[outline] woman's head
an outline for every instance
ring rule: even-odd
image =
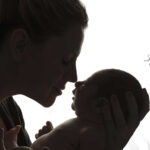
[[[84,7],[79,0],[26,0],[0,0],[0,28],[1,36],[0,36],[3,40],[3,36],[7,34],[5,33],[12,30],[12,29],[20,27],[25,29],[28,33],[31,39],[38,42],[42,40],[45,40],[45,38],[49,38],[50,36],[59,35],[63,34],[70,27],[74,26],[75,24],[79,24],[82,28],[82,29],[86,27],[88,22],[88,18]]]
[[[1,0],[2,4],[6,9],[1,9],[1,14],[3,14],[1,18],[0,32],[1,32],[1,51],[0,50],[1,56],[5,59],[1,59],[1,68],[6,68],[2,70],[8,75],[6,80],[10,82],[5,84],[11,84],[9,94],[23,94],[35,100],[45,106],[49,106],[52,105],[56,97],[61,94],[61,90],[65,88],[64,87],[67,81],[76,82],[77,78],[76,69],[76,60],[79,54],[83,39],[83,31],[86,26],[88,21],[85,9],[78,0],[27,0],[15,1],[13,4],[12,1],[5,3],[6,0]],[[7,10],[13,10],[10,12]]]

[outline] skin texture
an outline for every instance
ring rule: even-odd
[[[77,80],[76,64],[76,60],[79,54],[83,39],[83,29],[79,25],[75,25],[69,28],[63,35],[59,36],[54,36],[43,42],[39,43],[32,43],[27,33],[24,29],[16,29],[11,32],[7,37],[1,48],[1,52],[0,59],[1,57],[0,70],[0,81],[1,85],[6,85],[0,87],[0,101],[11,95],[22,94],[27,96],[39,103],[45,107],[49,107],[54,103],[57,96],[61,95],[61,90],[65,89],[65,85],[68,81],[71,82],[76,82]],[[4,146],[2,142],[1,148]]]
[[[22,94],[27,96],[31,98],[46,107],[51,106],[54,102],[56,97],[61,94],[61,90],[65,88],[65,84],[69,81],[70,82],[76,82],[77,80],[76,64],[76,60],[80,52],[81,45],[83,40],[83,33],[82,28],[78,25],[68,28],[68,31],[64,35],[60,36],[50,37],[47,41],[40,43],[36,44],[32,43],[26,31],[22,29],[17,29],[12,32],[8,37],[3,47],[2,52],[4,53],[3,56],[8,56],[2,59],[3,62],[1,68],[1,75],[0,81],[1,85],[7,85],[5,86],[0,87],[0,99],[2,100],[10,95]],[[9,60],[7,60],[8,58],[9,55]]]
[[[125,122],[125,120],[121,110],[121,108],[119,105],[119,101],[117,97],[118,96],[113,95],[111,98],[111,104],[113,112],[113,114],[110,113],[110,105],[108,105],[108,100],[104,98],[101,98],[101,101],[103,101],[102,112],[103,113],[105,132],[107,133],[105,139],[108,147],[105,147],[106,150],[111,150],[113,149],[118,150],[122,150],[124,146],[125,146],[139,124],[141,120],[142,120],[149,110],[149,97],[147,93],[146,89],[143,89],[143,102],[142,111],[140,112],[137,111],[137,106],[136,101],[133,94],[131,92],[127,92],[126,94],[126,98],[128,105],[129,111],[128,122]],[[1,128],[0,130],[0,149],[2,150],[6,150],[6,148],[4,146],[3,133]],[[19,147],[15,149],[17,150],[18,149],[22,150],[26,149],[23,147]],[[112,120],[112,115],[114,118],[114,120]],[[27,149],[31,150],[31,148],[26,148]],[[46,147],[45,150],[47,149]],[[140,121],[139,119],[140,117]],[[115,119],[115,123],[114,121]]]
[[[47,107],[51,106],[54,102],[56,97],[60,91],[53,87],[57,87],[59,89],[63,88],[67,81],[76,82],[77,78],[76,72],[75,61],[80,51],[80,47],[82,42],[83,36],[82,30],[78,25],[69,29],[67,33],[61,37],[50,37],[46,42],[36,44],[32,43],[27,33],[24,29],[16,29],[11,32],[6,38],[1,48],[0,61],[0,102],[4,99],[9,96],[19,94],[23,94],[33,99],[44,106]],[[135,128],[148,112],[149,108],[147,92],[143,90],[143,94],[146,100],[143,103],[143,110],[138,114],[136,107],[136,104],[133,93],[132,95],[126,97],[128,102],[132,101],[134,102],[129,104],[129,122],[117,127],[114,125],[117,123],[119,124],[124,118],[121,112],[120,106],[116,104],[117,100],[115,102],[112,100],[112,106],[115,111],[111,115],[109,106],[104,106],[103,111],[104,116],[106,125],[106,129],[108,133],[108,142],[111,147],[107,149],[121,149],[125,146],[133,132],[133,128]],[[112,115],[116,118],[116,123],[111,120]],[[122,137],[127,133],[125,141]],[[66,65],[68,61],[70,65]],[[66,40],[63,42],[61,41]]]
[[[109,150],[114,149],[118,150],[122,150],[129,140],[140,123],[140,122],[145,116],[149,111],[149,97],[147,93],[146,89],[143,89],[143,103],[141,112],[138,112],[137,107],[136,101],[134,96],[133,93],[129,92],[126,92],[126,98],[128,106],[128,110],[129,114],[128,117],[128,121],[126,122],[120,107],[119,105],[119,101],[117,97],[118,96],[113,95],[111,98],[111,105],[113,110],[113,114],[111,114],[110,110],[110,106],[108,105],[108,101],[107,99],[103,99],[103,100],[105,104],[103,107],[103,113],[105,125],[105,129],[107,134],[106,141],[107,139],[107,146],[109,146],[105,149]],[[115,121],[112,120],[112,116],[113,116]],[[123,138],[124,137],[126,138]]]
[[[41,104],[46,107],[50,106],[54,103],[55,99],[59,94],[56,94],[56,90],[52,90],[53,85],[58,86],[63,86],[68,81],[72,82],[76,82],[77,78],[76,72],[75,61],[77,56],[80,52],[80,48],[83,38],[83,34],[81,29],[78,25],[68,31],[63,37],[54,37],[48,41],[44,43],[35,44],[31,42],[26,31],[22,29],[18,29],[14,30],[11,34],[9,34],[1,48],[0,63],[0,85],[6,85],[0,87],[0,100],[2,100],[8,96],[19,94],[23,94],[35,100]],[[139,116],[136,107],[136,102],[132,93],[130,94],[133,96],[128,96],[127,99],[129,103],[129,122],[119,126],[115,126],[116,123],[118,124],[124,120],[124,116],[122,115],[120,106],[116,104],[118,100],[112,101],[111,106],[115,110],[111,115],[109,106],[105,105],[103,109],[103,113],[105,120],[107,135],[107,140],[110,146],[106,149],[113,149],[111,148],[118,150],[123,148],[126,144],[130,138],[134,131],[133,128],[136,128],[140,122],[142,120],[149,110],[149,100],[147,92],[143,89],[143,96],[145,99],[143,102],[143,108]],[[59,64],[54,57],[58,52],[62,52],[62,48],[65,49],[66,55],[59,55]],[[58,50],[56,54],[54,51],[53,57],[47,57],[53,52],[52,48]],[[66,44],[63,46],[61,39],[66,39]],[[51,70],[50,65],[54,61],[55,69],[54,66]],[[68,59],[73,61],[66,66],[67,62]],[[116,118],[116,122],[112,120],[112,116]],[[48,93],[53,93],[49,99]],[[126,139],[122,138],[122,137],[126,136]],[[132,98],[133,103],[130,103]],[[56,48],[61,48],[61,50],[59,50]],[[45,73],[42,74],[43,70]],[[68,40],[72,42],[67,42]],[[78,43],[73,43],[76,41]],[[44,59],[46,61],[41,61]],[[54,80],[56,82],[51,82]],[[56,66],[57,63],[58,69]],[[72,60],[71,58],[75,58]],[[67,52],[66,47],[68,50]],[[45,81],[48,80],[48,82]]]
[[[122,149],[132,135],[139,124],[138,112],[138,108],[136,102],[136,100],[131,92],[127,92],[126,95],[128,111],[129,116],[126,121],[121,110],[119,102],[116,96],[112,95],[110,101],[105,98],[99,98],[98,84],[97,86],[93,75],[85,81],[77,82],[75,83],[76,88],[73,92],[74,95],[72,108],[76,111],[77,118],[67,121],[61,124],[57,127],[50,131],[50,133],[43,136],[33,143],[32,148],[39,150],[42,148],[39,146],[47,146],[53,149],[63,149],[61,150],[70,149],[76,149],[80,145],[80,150],[89,150],[93,149],[102,150],[106,149],[110,150],[113,147],[118,150]],[[148,95],[146,96],[146,92],[143,88],[143,100],[146,105],[148,104]],[[118,116],[113,119],[110,110],[110,104],[113,106],[112,111],[113,115]],[[131,108],[131,104],[136,109]],[[140,111],[140,116],[142,113]],[[65,141],[63,140],[65,136]],[[54,143],[60,143],[59,144]]]
[[[94,109],[98,112],[103,115],[103,120],[106,133],[106,138],[107,144],[106,150],[111,150],[113,149],[118,150],[122,150],[127,143],[142,120],[149,111],[149,97],[147,92],[146,89],[143,89],[143,96],[142,100],[143,104],[142,107],[141,112],[138,112],[138,110],[136,100],[132,92],[129,92],[129,91],[125,93],[128,110],[128,114],[127,121],[126,121],[121,109],[117,95],[112,95],[109,101],[107,98],[100,98],[101,104],[103,104],[100,109]],[[81,81],[75,83],[76,88],[77,89],[73,90],[73,94],[77,97],[72,99],[74,99],[72,106],[72,107],[76,112],[76,114],[80,114],[80,116],[83,112],[83,110],[86,111],[86,110],[85,106],[84,108],[85,102],[82,98],[89,98],[89,94],[90,90],[94,95],[94,91],[95,93],[97,89],[91,84],[86,84],[94,87],[87,89],[85,82],[86,81]],[[86,118],[90,118],[90,114],[87,113]]]
[[[103,124],[100,123],[98,124],[94,122],[87,120],[86,119],[77,117],[66,121],[55,128],[49,133],[43,136],[42,136],[35,141],[31,147],[36,150],[40,150],[42,148],[40,147],[46,146],[54,150],[60,149],[65,150],[72,150],[76,149],[85,150],[92,150],[90,149],[99,150],[104,150],[105,140],[104,130]],[[91,138],[88,137],[93,137]]]

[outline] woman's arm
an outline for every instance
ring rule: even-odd
[[[146,89],[143,89],[143,102],[142,111],[140,112],[138,112],[136,101],[134,96],[131,92],[127,92],[126,94],[126,98],[128,107],[128,119],[126,122],[124,117],[118,101],[117,96],[113,95],[111,98],[111,105],[113,114],[112,114],[110,112],[110,107],[108,104],[107,106],[108,102],[105,98],[106,103],[105,101],[106,105],[103,108],[103,114],[105,125],[106,130],[107,134],[107,149],[105,150],[113,150],[111,149],[118,150],[122,150],[128,142],[130,138],[131,137],[138,126],[140,122],[145,116],[148,113],[149,109],[149,97],[147,92]],[[112,115],[114,116],[112,118]]]

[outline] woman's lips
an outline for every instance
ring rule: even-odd
[[[58,95],[61,95],[62,93],[63,92],[59,89],[55,87],[54,88],[55,90]]]

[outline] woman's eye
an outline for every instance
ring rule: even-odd
[[[63,59],[63,65],[69,65],[70,61],[69,59]]]
[[[63,60],[63,64],[67,66],[67,65],[72,64],[73,61],[74,63],[74,57],[64,57]]]

